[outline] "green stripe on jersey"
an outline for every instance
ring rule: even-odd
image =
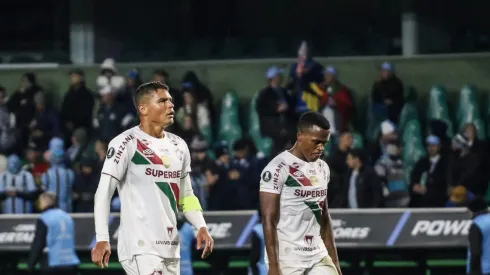
[[[177,204],[177,202],[173,191],[171,188],[169,183],[165,182],[156,182],[156,184],[159,188],[166,196],[167,197],[174,212],[177,218],[178,213]]]
[[[308,206],[315,216],[316,219],[319,224],[321,224],[322,211],[318,203],[319,202],[311,201],[305,201],[304,203]]]
[[[137,151],[136,150],[131,160],[131,162],[132,162],[137,165],[146,165],[151,164],[150,162]]]
[[[286,179],[285,185],[289,187],[301,187],[302,185],[296,180],[291,176],[288,176],[287,181]]]

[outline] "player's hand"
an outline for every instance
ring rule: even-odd
[[[206,227],[201,227],[203,228],[200,228],[196,236],[197,249],[200,250],[202,246],[203,242],[204,244],[204,248],[201,257],[203,259],[207,257],[211,254],[213,249],[214,241],[207,229]]]
[[[269,264],[268,271],[268,275],[281,275],[280,268],[279,270],[279,265],[277,264]]]
[[[92,249],[91,254],[91,258],[93,263],[94,263],[98,266],[103,269],[103,268],[108,266],[109,258],[111,254],[111,248],[109,242],[105,241],[100,241],[102,242],[97,242],[94,248]]]

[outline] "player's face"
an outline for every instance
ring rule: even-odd
[[[309,129],[302,132],[300,131],[297,138],[299,147],[302,153],[307,160],[307,161],[311,162],[315,161],[320,158],[323,153],[325,146],[328,141],[330,136],[330,132],[317,126],[314,126]]]
[[[165,127],[173,124],[174,120],[174,105],[172,101],[172,98],[168,91],[163,89],[159,89],[153,93],[147,107],[148,109],[148,119],[152,122],[165,126]]]

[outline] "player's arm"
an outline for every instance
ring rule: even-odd
[[[328,253],[337,269],[339,275],[342,275],[341,271],[335,242],[332,224],[331,218],[329,214],[328,205],[327,200],[325,200],[324,205],[324,210],[322,215],[321,230],[321,236],[327,249]]]
[[[265,239],[265,245],[269,262],[269,270],[274,269],[277,273],[279,266],[279,260],[277,250],[278,250],[277,227],[280,211],[280,196],[285,179],[283,171],[270,163],[262,172],[260,184],[260,207],[262,214],[262,221]],[[278,174],[276,170],[281,170]]]
[[[181,172],[179,201],[179,205],[183,212],[186,218],[198,231],[196,238],[197,249],[201,249],[202,242],[205,244],[201,258],[205,258],[213,251],[214,242],[210,234],[207,229],[207,226],[202,213],[202,208],[198,199],[194,194],[191,181],[191,178],[189,174],[191,170],[190,165],[190,154],[187,145],[184,152],[184,157],[183,166]]]
[[[109,143],[108,150],[101,174],[98,187],[94,199],[94,214],[96,238],[96,244],[92,252],[92,261],[101,267],[107,266],[111,252],[110,247],[109,224],[108,224],[110,212],[111,199],[118,184],[125,176],[129,162],[128,144],[123,145],[123,144],[119,135]]]

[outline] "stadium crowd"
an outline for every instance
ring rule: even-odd
[[[338,71],[332,66],[323,67],[308,54],[308,45],[303,41],[298,52],[298,58],[287,75],[287,81],[283,82],[284,69],[273,66],[266,72],[266,85],[257,95],[254,102],[260,128],[260,138],[246,134],[228,141],[215,139],[217,111],[214,107],[212,93],[198,78],[194,71],[184,74],[179,89],[167,83],[168,75],[164,70],[153,71],[152,79],[142,79],[138,69],[133,69],[125,76],[120,74],[114,61],[109,58],[103,62],[95,85],[90,85],[85,82],[83,69],[72,70],[69,76],[70,88],[64,96],[60,111],[53,108],[33,73],[24,73],[17,91],[7,91],[0,87],[0,195],[2,213],[32,213],[36,211],[35,203],[40,192],[48,190],[57,194],[59,207],[69,212],[92,212],[94,196],[110,140],[125,129],[138,125],[132,94],[137,87],[145,81],[159,81],[170,86],[175,105],[176,121],[169,131],[176,133],[186,141],[192,153],[192,180],[195,193],[205,210],[257,209],[260,172],[269,159],[294,143],[296,133],[295,124],[298,116],[307,111],[318,111],[329,119],[331,126],[331,139],[325,151],[324,158],[330,166],[329,205],[334,208],[421,207],[448,207],[461,205],[474,196],[486,196],[489,178],[486,141],[478,138],[476,125],[470,122],[452,137],[448,136],[448,128],[453,129],[445,120],[435,119],[426,122],[406,119],[407,107],[411,106],[402,81],[396,75],[394,65],[387,62],[381,64],[379,78],[373,83],[368,110],[369,116],[374,118],[374,138],[356,132],[356,119],[359,115],[354,93],[340,81]],[[270,140],[271,148],[265,153],[260,142]],[[120,204],[116,194],[112,204],[113,210],[118,212]],[[408,140],[419,140],[422,147],[410,147]],[[429,131],[422,133],[419,126],[426,124]],[[418,137],[410,135],[418,130]],[[95,87],[95,92],[87,87]]]

